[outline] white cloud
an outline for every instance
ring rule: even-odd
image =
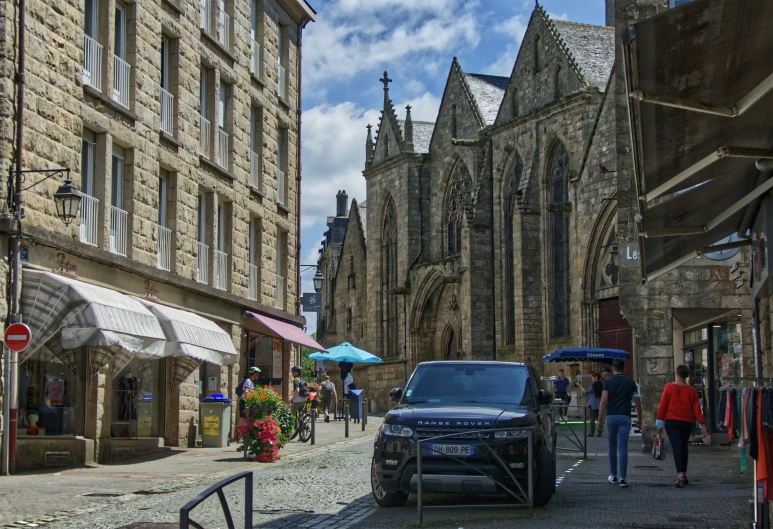
[[[329,80],[346,81],[366,71],[378,71],[394,61],[410,57],[412,63],[417,64],[438,54],[444,54],[458,46],[475,47],[480,39],[480,29],[474,5],[462,0],[368,0],[338,0],[325,9],[319,19],[306,30],[304,38],[304,91],[315,88]]]
[[[568,15],[566,12],[560,13],[562,14],[557,14],[550,12],[548,12],[548,16],[549,16],[551,20],[556,20],[567,21],[569,20]]]
[[[503,52],[486,68],[486,72],[494,75],[509,76],[511,73],[527,28],[529,19],[524,15],[518,14],[494,26],[494,31],[498,33],[510,36],[512,40],[507,43]]]

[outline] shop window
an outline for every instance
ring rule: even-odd
[[[272,386],[281,393],[282,383],[282,374],[281,370],[282,362],[281,340],[259,333],[247,331],[245,347],[246,362],[245,371],[240,378],[240,383],[246,376],[246,370],[256,365],[261,371],[258,380],[258,384],[262,386],[267,385]]]
[[[155,358],[149,359],[134,357],[114,375],[112,380],[111,421],[111,438],[164,437],[165,381],[163,359]]]
[[[55,355],[47,348],[42,348],[30,358],[24,360],[19,367],[18,384],[18,436],[48,436],[85,435],[85,397],[86,389],[85,376],[85,357],[81,352],[69,351]]]

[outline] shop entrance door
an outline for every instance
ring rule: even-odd
[[[610,348],[623,350],[627,351],[631,355],[630,359],[625,361],[625,367],[624,374],[633,379],[633,348],[632,329],[630,325],[620,312],[619,301],[618,297],[611,299],[599,301],[598,316],[599,346],[603,348]]]
[[[710,429],[712,421],[710,421],[711,415],[710,397],[709,366],[708,343],[688,349],[684,351],[684,362],[690,371],[690,382],[696,389],[703,414]],[[696,423],[695,433],[701,431]]]

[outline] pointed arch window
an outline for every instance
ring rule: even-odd
[[[503,197],[505,249],[505,281],[506,311],[505,334],[505,345],[515,344],[515,294],[514,261],[515,235],[513,225],[514,213],[516,206],[516,195],[520,182],[523,166],[522,160],[517,154],[512,161],[507,175]]]
[[[472,186],[472,181],[469,172],[464,164],[460,162],[454,170],[450,179],[446,202],[446,255],[451,256],[459,254],[461,250],[462,236],[462,221],[466,204],[471,200]]]
[[[399,355],[397,320],[397,295],[392,292],[398,285],[397,250],[398,231],[396,212],[394,201],[390,198],[387,203],[384,214],[382,233],[382,285],[383,339],[383,356],[392,357]]]
[[[556,338],[570,336],[570,315],[569,252],[569,212],[552,210],[550,214],[552,286],[552,337]],[[550,163],[549,184],[549,192],[550,204],[555,205],[568,203],[568,193],[567,184],[569,165],[569,156],[564,146],[559,142],[554,149]]]

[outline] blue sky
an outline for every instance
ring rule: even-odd
[[[406,104],[411,104],[413,120],[434,121],[452,58],[457,56],[465,72],[509,76],[535,2],[527,0],[309,0],[317,13],[317,22],[308,24],[303,35],[303,84],[301,264],[316,264],[327,215],[335,215],[335,195],[338,189],[346,189],[350,199],[365,200],[365,183],[361,173],[364,165],[366,129],[368,123],[376,127],[383,100],[383,85],[378,81],[385,69],[393,81],[390,85],[390,95],[402,119]],[[541,4],[553,18],[593,24],[604,24],[604,0],[543,0]],[[302,274],[302,292],[313,292],[312,279],[314,270]],[[316,316],[305,312],[308,333],[315,331]]]

